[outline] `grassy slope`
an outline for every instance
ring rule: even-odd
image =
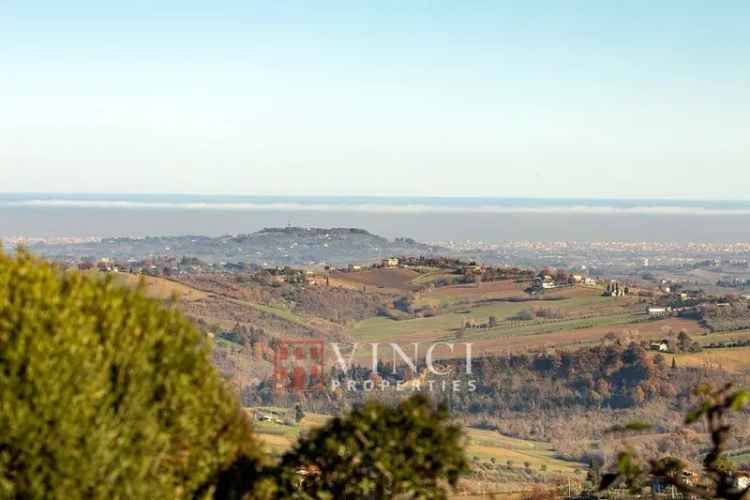
[[[145,292],[147,296],[161,300],[165,300],[171,298],[173,294],[177,295],[178,299],[186,301],[200,300],[216,294],[212,294],[169,279],[124,273],[109,273],[115,283],[134,288],[143,280],[145,285]],[[255,309],[295,324],[308,327],[311,323],[307,319],[285,308],[270,306],[224,296],[223,299]]]
[[[229,298],[225,298],[227,300],[250,307],[293,323],[303,326],[309,326],[309,322],[303,317],[294,313],[287,309],[249,302],[244,300]]]
[[[443,311],[435,317],[396,321],[382,317],[371,318],[354,324],[349,332],[357,340],[363,342],[397,342],[401,343],[458,340],[456,334],[464,319],[472,318],[480,322],[487,322],[490,316],[495,316],[500,324],[493,329],[467,329],[460,341],[477,343],[475,353],[548,347],[580,346],[598,341],[610,332],[623,333],[649,338],[663,336],[668,329],[675,331],[683,328],[692,334],[703,332],[696,322],[677,318],[649,321],[644,312],[632,307],[636,299],[602,297],[597,289],[572,288],[546,293],[547,297],[557,296],[562,300],[536,300],[524,302],[498,302],[498,296],[518,296],[518,285],[511,282],[496,282],[484,287],[446,287],[424,296],[423,301],[439,299]],[[513,321],[509,319],[523,309],[544,307],[560,309],[565,316],[561,319],[537,319],[526,321]]]
[[[122,272],[118,273],[105,273],[94,270],[91,270],[82,272],[90,277],[97,279],[103,279],[108,276],[115,284],[130,288],[136,288],[141,283],[143,283],[145,296],[159,300],[167,300],[175,296],[180,300],[189,301],[200,300],[208,297],[208,293],[168,279]]]
[[[365,285],[369,289],[388,289],[403,293],[417,288],[413,281],[422,275],[414,271],[406,269],[397,268],[395,269],[377,269],[346,273],[337,273],[331,276],[331,280],[342,286],[360,289]]]
[[[461,325],[464,318],[471,318],[487,322],[489,316],[494,316],[500,321],[504,320],[525,309],[536,307],[555,307],[567,312],[574,313],[594,304],[606,301],[606,297],[576,297],[558,301],[500,302],[492,304],[474,306],[470,304],[455,304],[446,312],[430,318],[425,318],[397,321],[382,317],[371,318],[355,323],[351,331],[352,335],[358,340],[369,341],[401,339],[408,339],[415,335],[422,337],[425,332],[433,332],[432,337],[440,338],[451,333]],[[474,300],[486,300],[481,294]],[[463,301],[468,299],[462,295]]]
[[[554,450],[547,443],[523,440],[504,436],[495,431],[468,428],[466,430],[468,439],[467,454],[469,458],[476,457],[484,461],[494,458],[498,463],[504,464],[509,460],[513,461],[515,467],[522,467],[525,462],[530,462],[532,469],[538,469],[544,464],[549,471],[555,471],[567,474],[573,474],[576,469],[580,469],[584,465],[556,459]],[[300,435],[324,424],[329,417],[324,415],[308,413],[298,426],[292,426],[269,422],[254,422],[254,430],[272,453],[280,454],[289,449]],[[250,412],[256,410],[263,414],[272,414],[279,417],[285,414],[286,410],[268,407],[261,409],[249,409]]]
[[[736,348],[707,349],[699,353],[686,353],[676,355],[676,361],[679,366],[686,366],[716,368],[721,368],[732,373],[738,373],[750,370],[750,347],[740,347]]]

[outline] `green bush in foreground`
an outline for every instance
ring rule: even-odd
[[[446,424],[449,415],[443,406],[435,410],[424,396],[415,396],[394,407],[386,407],[373,401],[353,410],[347,417],[334,419],[297,444],[295,448],[284,456],[279,467],[280,489],[283,497],[302,498],[358,499],[365,498],[379,499],[396,497],[402,495],[406,498],[445,498],[445,493],[437,481],[443,479],[453,487],[468,468],[462,445],[462,433],[460,427]],[[302,481],[297,473],[302,467],[308,473]]]
[[[105,281],[90,280],[77,273],[62,273],[20,251],[16,260],[0,254],[0,498],[191,498],[210,478],[240,456],[255,464],[258,454],[246,421],[235,401],[223,388],[207,357],[207,347],[198,332],[176,311]]]
[[[179,312],[104,280],[91,280],[78,273],[63,273],[21,251],[15,260],[0,254],[0,498],[108,498],[210,498],[223,499],[267,498],[444,498],[444,483],[454,485],[466,468],[459,427],[450,425],[444,408],[434,409],[427,399],[415,397],[394,408],[371,402],[343,418],[338,418],[300,442],[275,466],[265,465],[247,421],[236,400],[225,389],[208,359],[210,346]]]

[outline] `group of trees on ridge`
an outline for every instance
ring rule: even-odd
[[[438,393],[457,414],[495,416],[513,412],[526,412],[542,410],[567,410],[603,408],[637,408],[650,401],[662,399],[688,402],[691,388],[705,375],[696,370],[683,369],[675,370],[667,357],[660,354],[651,355],[639,344],[634,342],[627,345],[612,343],[576,349],[538,353],[522,353],[499,356],[474,357],[470,377],[466,375],[465,360],[460,358],[440,360],[443,367],[452,367],[453,379],[473,379],[477,390],[446,394]],[[393,388],[397,381],[406,381],[414,377],[412,369],[405,364],[394,366],[390,363],[379,362],[374,372],[370,366],[355,365],[344,375],[332,368],[329,376],[363,381],[375,378],[387,380]],[[262,384],[258,391],[259,403],[273,403],[274,395]],[[422,373],[425,369],[424,360],[416,360],[416,370]]]

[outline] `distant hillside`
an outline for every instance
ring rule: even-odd
[[[94,242],[74,244],[37,244],[30,247],[33,252],[46,256],[79,258],[85,256],[123,259],[134,258],[139,259],[155,255],[180,257],[185,256],[196,257],[209,263],[226,262],[249,262],[265,266],[286,265],[344,264],[353,262],[364,263],[395,255],[415,255],[446,254],[450,252],[442,248],[419,243],[409,238],[388,239],[358,228],[313,228],[288,227],[284,228],[267,228],[251,234],[230,235],[213,238],[202,236],[175,236],[132,238],[109,238]]]

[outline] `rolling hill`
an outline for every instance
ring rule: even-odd
[[[408,238],[388,239],[358,228],[320,228],[286,227],[282,228],[267,228],[254,233],[222,236],[216,238],[191,235],[136,238],[107,238],[92,242],[72,244],[35,244],[29,247],[34,253],[51,257],[103,257],[125,260],[131,258],[140,259],[152,256],[195,257],[210,264],[224,262],[248,262],[264,266],[333,264],[338,265],[354,262],[373,262],[389,256],[407,254],[429,255],[439,253],[450,253],[445,249],[420,243]]]

